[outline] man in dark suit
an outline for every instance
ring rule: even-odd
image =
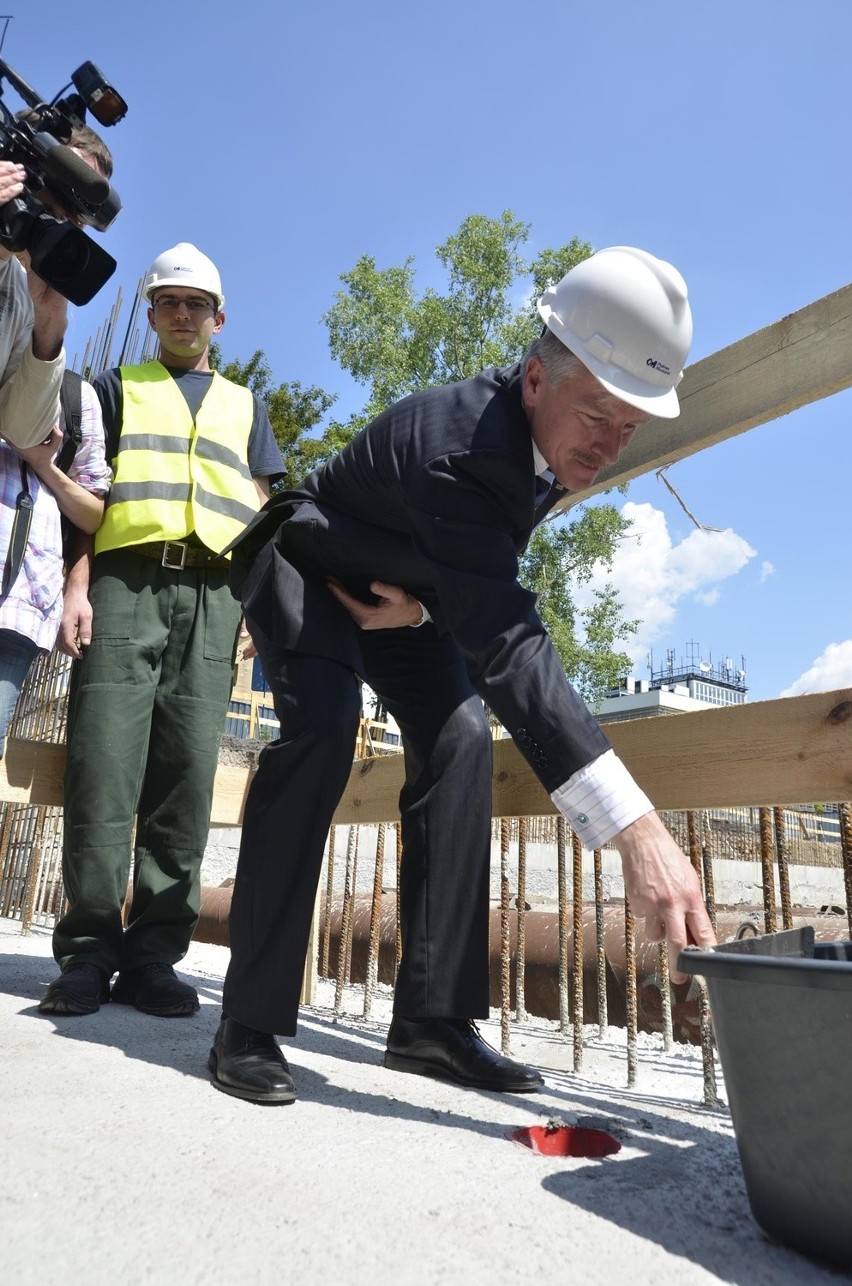
[[[215,1086],[227,1093],[257,1102],[291,1102],[296,1088],[274,1034],[294,1035],[307,941],[327,830],[350,771],[360,711],[359,675],[373,688],[402,729],[406,777],[400,800],[404,851],[400,887],[403,948],[384,1065],[485,1089],[522,1092],[542,1085],[539,1073],[499,1055],[483,1041],[472,1019],[489,1014],[488,937],[492,745],[484,701],[508,730],[552,797],[589,848],[611,841],[621,853],[627,892],[654,937],[667,937],[673,954],[689,942],[714,942],[697,877],[565,676],[529,593],[518,582],[518,560],[535,526],[566,490],[583,490],[619,453],[648,415],[677,416],[676,388],[693,331],[684,281],[674,268],[643,251],[616,246],[578,265],[538,301],[547,328],[520,364],[409,396],[380,415],[334,459],[308,477],[298,490],[274,497],[235,546],[234,575],[281,722],[281,740],[264,750],[248,797],[230,921],[231,960],[224,986],[223,1017],[208,1061]]]

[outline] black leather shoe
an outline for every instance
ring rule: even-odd
[[[109,977],[105,971],[94,965],[84,962],[70,963],[49,986],[38,1007],[40,1012],[62,1016],[80,1016],[94,1013],[110,998]]]
[[[486,1043],[472,1020],[439,1018],[411,1019],[394,1015],[389,1031],[383,1066],[389,1069],[448,1079],[465,1086],[501,1092],[528,1092],[536,1090],[544,1084],[542,1076],[532,1068],[504,1057]]]
[[[208,1060],[208,1066],[214,1086],[223,1092],[245,1100],[261,1104],[291,1104],[296,1099],[296,1088],[286,1060],[273,1035],[256,1031],[223,1015]]]
[[[157,962],[120,972],[113,987],[111,998],[113,1002],[132,1005],[143,1012],[157,1016],[170,1017],[189,1016],[199,1011],[199,1000],[194,988],[177,977],[172,966],[163,962]]]

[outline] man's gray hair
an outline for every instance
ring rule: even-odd
[[[586,369],[581,361],[548,329],[545,333],[530,345],[523,360],[524,370],[530,358],[535,357],[540,360],[550,384],[555,387],[568,378]]]

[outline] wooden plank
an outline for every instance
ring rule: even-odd
[[[664,717],[627,721],[607,726],[606,732],[618,754],[659,809],[748,806],[841,801],[852,797],[852,688],[834,692],[714,709]],[[403,779],[403,765],[397,757],[356,762],[334,819],[339,824],[391,821],[398,816],[397,798]],[[512,741],[495,742],[493,809],[494,816],[546,815],[555,812],[553,803]]]
[[[842,801],[852,798],[852,688],[832,692],[607,725],[607,734],[617,752],[658,808],[666,809],[749,806]],[[9,738],[6,757],[0,761],[0,800],[29,804],[60,804],[65,747]],[[356,761],[334,819],[336,824],[371,823],[396,820],[403,773],[401,754]],[[494,816],[544,815],[555,811],[549,797],[511,740],[494,743]],[[222,765],[216,774],[212,826],[240,825],[252,769]]]
[[[658,808],[667,809],[777,805],[842,801],[852,797],[852,688],[835,691],[608,725],[605,729],[614,747]]]
[[[0,761],[0,801],[24,805],[56,806],[62,804],[62,781],[65,763],[65,746],[53,743],[32,741],[11,737],[7,739],[4,756]]]
[[[4,757],[0,761],[0,801],[17,804],[61,806],[63,777],[65,765],[65,745],[9,737]],[[240,826],[252,770],[243,766],[220,765],[216,773],[211,827]]]
[[[675,420],[651,419],[635,436],[616,465],[602,471],[592,488],[571,494],[558,508],[565,508],[591,496],[676,461],[833,394],[852,385],[852,284],[687,367],[679,392],[682,414]]]

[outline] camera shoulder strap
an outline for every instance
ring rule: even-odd
[[[16,499],[16,506],[0,591],[0,599],[5,599],[16,580],[21,567],[29,538],[34,502],[29,490],[27,479],[27,467],[22,459],[20,465],[22,487]]]

